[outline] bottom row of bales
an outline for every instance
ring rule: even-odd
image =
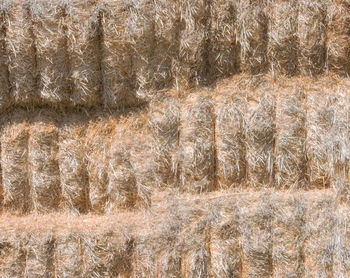
[[[147,181],[149,166],[147,162],[148,156],[147,145],[142,141],[146,138],[138,138],[142,133],[144,119],[137,116],[126,114],[95,112],[81,112],[57,113],[42,109],[35,112],[30,112],[18,110],[4,116],[1,132],[1,157],[2,179],[2,203],[4,210],[19,213],[26,213],[31,211],[44,212],[66,209],[81,213],[90,211],[99,212],[111,212],[117,209],[128,209],[143,206],[149,204],[150,194]],[[131,117],[133,122],[129,122]]]
[[[248,188],[255,189],[274,188],[282,190],[291,190],[321,188],[328,188],[336,179],[349,179],[350,137],[350,94],[348,81],[329,77],[317,79],[297,78],[275,80],[269,76],[250,77],[241,76],[221,82],[213,89],[203,89],[186,92],[168,92],[150,103],[150,125],[153,136],[154,172],[156,183],[159,187],[176,186],[183,191],[198,193],[207,191],[231,188],[240,190]]]
[[[235,196],[199,200],[170,202],[162,213],[151,216],[134,215],[125,226],[109,218],[79,220],[49,232],[50,227],[42,227],[40,231],[32,230],[34,225],[28,223],[26,218],[17,220],[17,226],[25,228],[7,232],[5,227],[0,234],[0,277],[7,277],[347,277],[350,273],[349,246],[349,206],[336,206],[336,201],[332,194],[316,192],[301,195],[279,195],[257,194],[248,198]],[[95,230],[90,230],[91,224],[95,224]],[[36,218],[42,225],[47,222]],[[54,219],[58,228],[60,220]]]

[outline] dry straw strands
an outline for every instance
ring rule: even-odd
[[[34,42],[32,21],[29,3],[21,1],[13,1],[10,5],[7,15],[6,48],[8,57],[9,79],[11,87],[11,92],[13,100],[17,105],[26,106],[32,105],[38,103],[37,82],[36,53]]]
[[[184,101],[181,108],[181,118],[179,141],[180,150],[179,155],[179,164],[180,186],[182,191],[198,193],[210,191],[214,189],[215,185],[215,157],[214,134],[214,119],[213,102],[207,91],[197,91],[189,95]]]
[[[237,37],[241,47],[241,71],[252,74],[259,74],[267,71],[267,56],[268,34],[268,18],[265,10],[266,0],[252,0],[250,1],[239,1],[237,24],[238,28],[238,33]]]
[[[306,109],[305,105],[306,99],[304,89],[297,84],[289,84],[286,82],[282,82],[275,88],[278,93],[276,107],[276,131],[275,154],[275,175],[276,187],[280,189],[285,188],[295,189],[304,188],[306,183],[307,167],[307,159],[305,153],[306,129],[305,130],[306,114]]]
[[[47,110],[39,110],[33,119],[33,123],[30,128],[30,133],[28,145],[28,154],[30,177],[30,183],[32,192],[34,208],[38,212],[45,212],[57,210],[61,200],[61,194],[59,170],[58,157],[58,130],[57,126],[58,114],[52,112]]]
[[[217,78],[228,77],[239,71],[240,61],[240,46],[236,39],[237,33],[237,19],[238,15],[237,11],[238,5],[238,1],[234,0],[226,1],[228,0],[215,0],[210,2],[210,45],[211,45],[210,52],[209,61],[212,73]]]
[[[52,105],[63,105],[68,103],[71,89],[70,76],[70,69],[67,48],[67,33],[65,29],[64,22],[66,19],[65,8],[59,0],[50,1],[40,0],[35,0],[31,6],[31,11],[33,18],[33,31],[35,40],[37,67],[39,75],[39,92],[42,103]]]
[[[10,96],[9,71],[8,73],[8,58],[6,48],[6,31],[7,27],[6,20],[6,15],[8,8],[7,2],[1,2],[0,5],[0,85],[0,111],[2,111],[9,106]]]
[[[28,152],[29,126],[28,119],[24,111],[16,110],[4,118],[5,122],[2,128],[1,137],[1,155],[2,175],[2,179],[4,190],[4,207],[9,211],[19,213],[19,214],[27,212],[31,208],[30,199],[30,190],[28,178],[28,167],[27,162]]]
[[[189,0],[180,0],[178,4],[180,8],[180,13],[181,23],[183,26],[179,35],[180,44],[179,49],[179,54],[173,66],[176,78],[176,86],[182,88],[186,88],[199,85],[206,83],[208,72],[208,37],[209,33],[208,10],[209,5],[207,0],[197,0],[193,1]]]
[[[177,168],[177,161],[176,156],[178,148],[179,142],[180,109],[179,104],[179,100],[170,94],[169,95],[163,96],[159,99],[154,99],[150,104],[150,118],[149,125],[151,129],[153,137],[152,146],[152,151],[154,159],[154,177],[157,186],[161,187],[176,186]]]
[[[215,113],[216,117],[215,130],[215,137],[217,161],[216,169],[217,180],[219,188],[227,188],[231,186],[236,186],[244,180],[246,176],[246,159],[244,125],[244,113],[245,101],[244,96],[235,90],[233,85],[227,85],[222,88],[217,86],[217,94],[215,97]]]
[[[298,51],[299,51],[297,34],[298,20],[298,0],[268,0],[269,10],[269,31],[268,56],[270,63],[271,71],[274,73],[280,73],[288,75],[296,75],[298,72]]]
[[[348,0],[337,0],[328,2],[327,22],[328,26],[327,31],[327,49],[328,69],[337,73],[342,76],[349,76],[350,72],[350,6]]]
[[[246,142],[247,162],[249,183],[254,187],[269,186],[273,179],[275,134],[276,130],[275,123],[275,94],[270,86],[260,85],[253,85],[252,88],[246,88],[247,106],[245,127],[246,135],[245,133]]]
[[[89,198],[89,184],[87,170],[87,162],[85,157],[86,151],[84,136],[85,127],[84,115],[77,113],[73,114],[71,113],[63,118],[63,124],[59,131],[59,149],[58,158],[61,182],[63,207],[78,213],[83,213],[88,211],[89,207],[88,196]]]
[[[300,71],[302,75],[310,75],[312,76],[323,73],[326,65],[326,16],[327,4],[325,0],[299,0],[298,27],[298,38],[300,45],[299,61]]]
[[[71,73],[72,89],[70,99],[73,105],[95,106],[101,101],[100,91],[101,93],[101,83],[100,60],[101,56],[100,49],[100,40],[98,16],[95,7],[95,0],[83,1],[78,0],[78,1],[67,2],[67,18],[66,22],[67,26],[67,44]]]

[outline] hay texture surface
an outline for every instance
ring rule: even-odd
[[[214,131],[213,102],[207,91],[199,91],[191,94],[186,98],[181,106],[181,120],[179,140],[180,151],[179,156],[179,164],[180,186],[183,191],[194,192],[198,193],[210,191],[215,188],[215,158]]]
[[[9,106],[10,96],[9,72],[8,71],[8,60],[6,48],[6,33],[7,25],[6,14],[8,7],[5,3],[1,3],[0,6],[0,85],[0,111],[2,111]]]
[[[56,1],[50,1],[36,0],[31,6],[31,11],[33,19],[33,30],[35,41],[37,68],[39,75],[39,92],[42,103],[55,106],[60,105],[66,105],[69,101],[71,91],[70,74],[70,68],[67,47],[67,32],[64,23],[66,19],[66,10],[62,2]]]
[[[1,155],[2,175],[3,191],[4,197],[3,204],[7,211],[9,211],[20,214],[29,211],[31,207],[30,196],[30,191],[28,175],[28,166],[27,162],[28,154],[29,126],[28,119],[24,111],[18,110],[4,118],[6,124],[2,127],[1,138]]]
[[[57,114],[47,110],[39,110],[35,116],[29,132],[28,153],[30,177],[30,182],[33,199],[33,203],[35,211],[44,213],[57,210],[61,200],[61,193],[58,158],[58,141]]]
[[[96,106],[101,100],[101,83],[100,60],[101,56],[100,49],[100,28],[96,9],[95,0],[89,1],[73,1],[67,4],[67,18],[65,22],[66,26],[67,45],[72,86],[70,98],[73,105]]]

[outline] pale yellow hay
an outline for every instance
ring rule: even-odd
[[[0,4],[0,85],[0,111],[2,111],[9,106],[10,96],[9,72],[8,71],[8,58],[6,48],[6,31],[7,27],[6,18],[6,13],[8,9],[6,2]]]

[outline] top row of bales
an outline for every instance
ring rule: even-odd
[[[179,0],[143,0],[129,1],[125,0],[53,1],[34,0],[22,1],[3,1],[0,6],[0,107],[45,105],[54,106],[95,106],[101,104],[111,108],[134,106],[152,97],[152,93],[173,87],[187,88],[211,84],[218,79],[242,72],[253,74],[270,72],[289,75],[316,75],[333,71],[342,76],[348,76],[350,69],[349,7],[346,0],[309,0],[257,0],[253,1],[231,0]]]

